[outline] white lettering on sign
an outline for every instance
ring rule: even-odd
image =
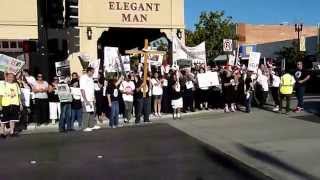
[[[140,22],[140,23],[149,21],[148,20],[148,15],[145,13],[141,13],[144,12],[156,12],[160,11],[160,3],[143,3],[127,2],[123,2],[109,1],[108,0],[109,10],[116,11],[129,11],[138,12],[136,13],[123,13],[121,14],[123,23],[124,22]]]

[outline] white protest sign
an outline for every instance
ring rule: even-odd
[[[193,47],[188,47],[183,44],[179,38],[175,37],[174,36],[173,43],[173,64],[174,64],[179,60],[183,59],[184,60],[191,60],[193,64],[206,64],[206,51],[205,42],[203,42],[197,46]]]
[[[126,72],[130,72],[131,70],[130,60],[130,56],[121,56],[122,62],[124,67],[124,71]]]
[[[100,59],[96,59],[98,60],[93,61],[89,64],[89,68],[90,67],[94,68],[94,71],[93,78],[98,78],[99,74],[100,63]]]
[[[232,55],[228,55],[228,60],[229,58],[228,65],[234,66],[235,65],[236,57]]]
[[[219,82],[218,73],[216,72],[208,72],[204,73],[201,73],[197,75],[198,83],[200,88],[207,87],[215,86],[219,86],[220,83]]]
[[[104,67],[106,72],[118,72],[120,69],[120,62],[118,52],[118,47],[105,47],[104,50]]]
[[[250,71],[256,72],[259,66],[260,61],[261,53],[257,52],[250,52],[249,56],[248,69]]]
[[[17,59],[11,57],[3,54],[0,54],[0,71],[4,72],[8,72],[12,73],[16,75],[23,67],[25,63],[24,61]]]
[[[163,55],[161,54],[148,54],[148,63],[149,63],[153,66],[161,66],[163,61]],[[144,55],[142,55],[141,58],[140,62],[143,63],[144,61]]]
[[[224,39],[223,42],[223,51],[226,52],[232,52],[233,50],[233,46],[232,39]]]

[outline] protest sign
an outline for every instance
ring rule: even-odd
[[[219,81],[218,74],[217,72],[208,72],[204,73],[201,73],[197,75],[198,83],[200,88],[207,87],[215,86],[219,86],[220,85]]]
[[[256,72],[258,69],[260,61],[261,53],[257,52],[250,52],[248,66],[248,70],[251,71]]]
[[[99,74],[100,60],[101,59],[96,59],[98,60],[93,61],[89,64],[89,68],[90,67],[94,68],[94,71],[93,78],[98,78]]]
[[[130,60],[130,56],[121,56],[122,61],[125,73],[126,72],[130,72],[131,70]]]
[[[60,84],[56,85],[58,86],[58,94],[60,102],[72,102],[72,96],[69,86],[66,84]]]
[[[228,65],[234,66],[235,65],[236,57],[235,56],[230,54],[229,56],[228,54]]]
[[[12,73],[16,75],[23,67],[25,63],[24,61],[16,59],[6,55],[2,54],[0,54],[0,71],[4,72],[8,72]]]
[[[161,54],[148,54],[148,63],[149,63],[153,66],[161,66],[163,61],[163,55]],[[144,55],[141,56],[141,61],[139,62],[143,63],[144,61]]]
[[[104,67],[106,72],[118,72],[120,69],[120,61],[118,51],[118,47],[105,47],[104,50]]]
[[[68,60],[64,61],[56,62],[55,64],[56,70],[56,74],[60,81],[64,81],[67,77],[70,77],[70,65]]]
[[[203,42],[197,46],[193,47],[188,47],[184,45],[179,38],[175,36],[173,39],[173,64],[177,63],[177,60],[183,59],[187,59],[192,61],[193,64],[206,64],[206,53],[205,42]]]

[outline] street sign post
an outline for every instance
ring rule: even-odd
[[[232,52],[233,50],[233,44],[232,39],[224,39],[223,42],[223,51],[226,52]]]

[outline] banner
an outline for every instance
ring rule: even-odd
[[[59,81],[63,81],[68,77],[70,77],[70,64],[68,60],[64,61],[56,62],[55,64],[56,70],[56,74],[59,79]]]
[[[6,55],[2,54],[0,54],[0,71],[4,72],[8,72],[12,73],[16,75],[23,67],[25,63],[24,61],[16,59]]]
[[[118,51],[118,47],[105,47],[104,50],[104,68],[106,72],[116,72],[120,71],[120,61]]]
[[[215,86],[219,86],[220,85],[219,81],[218,74],[217,72],[208,72],[204,73],[201,73],[197,74],[198,83],[200,88],[207,87]]]
[[[188,47],[183,44],[179,38],[175,36],[173,39],[173,64],[177,63],[177,60],[184,59],[191,60],[193,64],[206,64],[206,53],[205,42],[203,42],[197,46],[193,47]]]
[[[248,66],[248,70],[251,71],[256,72],[258,69],[260,61],[261,53],[257,52],[250,52]]]

